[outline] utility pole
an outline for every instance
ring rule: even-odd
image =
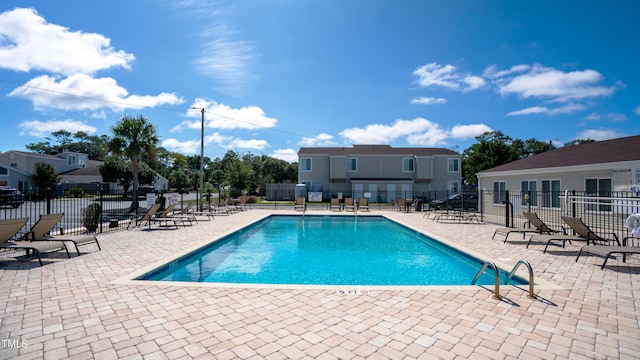
[[[197,210],[201,210],[200,206],[202,202],[201,200],[202,196],[203,184],[203,174],[204,176],[203,167],[203,162],[204,156],[203,158],[204,146],[204,120],[205,108],[201,108],[191,107],[194,109],[201,110],[201,136],[200,159],[199,182],[199,186],[197,194]]]

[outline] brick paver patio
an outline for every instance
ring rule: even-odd
[[[100,236],[102,252],[92,245],[82,247],[83,254],[69,259],[61,254],[45,255],[43,268],[35,261],[15,261],[16,253],[0,253],[0,358],[5,359],[316,359],[513,359],[530,358],[553,359],[640,359],[640,295],[640,262],[638,258],[609,260],[606,270],[600,270],[601,258],[587,256],[575,262],[578,244],[552,248],[544,255],[540,244],[527,249],[517,235],[508,243],[491,239],[495,225],[434,222],[415,213],[377,212],[510,268],[519,259],[528,260],[541,284],[536,289],[537,299],[527,298],[527,288],[501,287],[503,301],[493,300],[493,286],[396,288],[368,288],[369,293],[339,293],[340,287],[274,287],[142,284],[122,279],[130,274],[211,239],[239,228],[271,212],[264,210],[251,210],[176,230],[133,230],[108,233]]]

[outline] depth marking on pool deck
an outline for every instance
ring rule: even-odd
[[[371,291],[364,289],[338,289],[337,291],[336,289],[336,294],[341,295],[371,295]]]

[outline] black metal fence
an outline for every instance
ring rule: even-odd
[[[524,192],[503,191],[499,192],[489,191],[481,191],[479,195],[484,221],[503,225],[509,227],[520,227],[527,226],[526,220],[523,215],[523,211],[536,213],[547,225],[557,229],[568,228],[561,216],[578,217],[593,230],[598,233],[614,233],[621,239],[632,235],[626,225],[627,218],[632,214],[640,213],[640,194],[636,192],[625,191],[615,192],[591,193],[574,191]]]
[[[398,198],[407,199],[411,205],[411,211],[426,211],[444,209],[474,212],[483,221],[509,227],[526,227],[526,220],[522,214],[523,211],[535,212],[546,224],[559,229],[566,226],[562,220],[562,215],[582,218],[585,223],[597,231],[615,233],[621,238],[631,235],[625,224],[629,214],[640,213],[640,195],[636,192],[589,193],[572,191],[554,192],[472,191],[454,193],[444,190],[424,192],[389,192],[385,191],[369,192],[329,192],[298,194],[305,197],[307,211],[331,210],[331,198],[337,198],[342,204],[347,197],[357,200],[367,197],[369,209],[380,211],[399,211]],[[121,192],[105,194],[96,189],[84,189],[72,192],[26,193],[24,203],[17,207],[0,205],[0,219],[28,217],[28,228],[37,220],[41,214],[64,213],[63,219],[58,226],[58,231],[70,234],[86,232],[83,221],[87,207],[92,204],[99,204],[101,211],[97,233],[126,228],[131,219],[145,212],[149,201],[164,203],[177,202],[180,209],[190,202],[205,205],[222,206],[225,202],[214,194],[198,199],[196,194],[148,194],[139,194],[139,209],[132,211],[132,197]],[[294,201],[269,201],[256,197],[248,197],[249,201],[242,206],[248,209],[256,208],[280,210],[293,209]],[[240,199],[231,199],[234,204],[240,203]]]
[[[54,190],[46,192],[28,192],[24,194],[24,203],[16,207],[0,204],[0,219],[28,217],[27,228],[32,226],[42,214],[64,213],[64,217],[58,225],[56,231],[68,234],[82,233],[88,231],[83,224],[86,209],[92,204],[98,204],[101,210],[97,233],[126,228],[132,219],[144,213],[148,207],[148,201],[167,203],[178,203],[178,209],[190,202],[200,205],[224,206],[225,200],[219,198],[217,193],[204,195],[200,200],[195,193],[186,194],[170,193],[149,194],[149,201],[146,194],[138,194],[139,206],[137,210],[132,210],[132,195],[116,192],[105,193],[100,191],[98,187],[90,188],[75,187],[64,191]],[[410,211],[426,211],[432,209],[452,209],[463,208],[469,211],[475,211],[478,207],[477,191],[466,193],[458,199],[450,199],[451,193],[447,191],[413,192],[395,192],[379,191],[374,193],[368,192],[333,192],[325,191],[313,198],[311,193],[298,194],[305,197],[307,210],[329,210],[331,199],[337,197],[342,204],[348,198],[359,200],[366,196],[371,210],[387,211],[402,210],[397,206],[399,198],[408,200],[411,205]],[[280,210],[293,208],[294,200],[269,201],[253,196],[243,206],[248,209],[256,208]],[[232,203],[239,204],[241,199],[232,199]]]

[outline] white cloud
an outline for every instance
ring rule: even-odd
[[[598,129],[600,130],[593,129],[589,129],[578,133],[574,139],[590,139],[598,141],[613,139],[628,136],[621,132],[613,130],[607,129]]]
[[[639,106],[635,108],[634,107],[633,111],[635,114],[640,116],[640,106]]]
[[[107,118],[107,115],[105,111],[99,111],[91,114],[91,117],[97,119],[103,119],[103,120]]]
[[[466,85],[463,90],[465,91],[469,91],[481,88],[481,87],[485,86],[486,82],[483,78],[476,76],[470,75],[466,75],[462,80],[462,82]]]
[[[197,98],[191,107],[196,108],[187,112],[185,116],[192,118],[174,127],[171,132],[180,132],[185,127],[192,129],[200,129],[201,125],[202,117],[200,109],[205,108],[205,128],[225,130],[239,129],[252,130],[275,127],[278,120],[274,118],[267,117],[263,110],[259,107],[255,106],[247,106],[239,108],[233,108],[227,105],[201,98]]]
[[[418,97],[420,98],[415,98],[409,101],[412,104],[428,105],[435,104],[444,104],[448,101],[444,98],[426,97]]]
[[[531,65],[521,64],[513,66],[509,69],[505,70],[498,70],[497,66],[493,65],[486,68],[483,73],[483,76],[490,79],[501,78],[508,76],[515,73],[519,73],[527,71],[531,69]]]
[[[626,114],[620,113],[611,113],[607,115],[607,118],[612,121],[618,122],[627,120],[627,118]]]
[[[51,135],[51,133],[61,130],[65,130],[74,133],[81,131],[91,134],[95,133],[97,129],[94,127],[80,121],[68,119],[66,120],[61,120],[41,121],[35,120],[22,122],[17,126],[21,129],[20,134],[22,136],[26,135],[35,137],[44,138]]]
[[[185,154],[199,154],[200,150],[200,141],[191,140],[187,141],[180,141],[174,138],[170,138],[161,142],[161,146],[169,150]]]
[[[266,140],[252,139],[244,139],[234,138],[232,142],[228,145],[230,148],[237,149],[237,148],[242,149],[259,150],[263,150],[270,145],[268,143]]]
[[[462,139],[462,140],[470,138],[474,138],[486,132],[492,132],[493,130],[488,126],[484,124],[470,124],[468,125],[457,125],[452,128],[450,132],[452,138],[458,139]]]
[[[12,91],[9,96],[23,97],[29,99],[37,110],[50,109],[69,110],[85,110],[96,111],[104,108],[108,108],[114,111],[121,111],[132,108],[151,107],[167,104],[180,104],[185,101],[172,93],[164,93],[154,96],[128,95],[127,90],[117,84],[113,78],[93,78],[89,75],[77,73],[61,79],[45,75],[38,76]]]
[[[33,9],[29,8],[17,8],[0,14],[0,68],[26,72],[33,70],[42,70],[55,73],[68,75],[76,73],[92,74],[99,70],[117,67],[130,68],[130,64],[136,57],[123,51],[116,51],[110,44],[110,40],[102,35],[93,33],[85,33],[78,31],[71,31],[67,28],[54,24],[50,24]]]
[[[411,74],[418,78],[417,82],[422,87],[442,87],[453,90],[462,91],[469,91],[477,89],[484,86],[486,83],[484,79],[480,77],[472,75],[460,73],[456,71],[456,67],[452,65],[441,65],[437,63],[430,63],[419,67]]]
[[[333,140],[333,136],[325,133],[322,133],[314,137],[303,137],[303,139],[297,145],[309,147],[312,146],[325,146],[330,145],[335,143],[331,140]]]
[[[269,146],[268,142],[265,140],[253,139],[243,139],[231,136],[227,136],[223,135],[218,132],[216,132],[204,136],[204,152],[207,153],[208,149],[213,146],[230,149],[263,150]],[[169,150],[187,154],[199,154],[201,145],[200,140],[179,140],[174,138],[170,138],[162,141],[161,146],[166,148]]]
[[[598,72],[594,70],[586,70],[569,72],[565,72],[535,64],[527,73],[508,79],[501,79],[505,81],[499,88],[499,93],[504,95],[513,94],[520,96],[522,98],[539,98],[546,99],[557,102],[564,102],[589,98],[601,97],[610,95],[615,91],[615,87],[607,87],[597,85],[603,80],[603,76]]]
[[[550,116],[562,114],[570,114],[587,109],[584,105],[580,104],[568,104],[561,107],[553,108],[549,108],[545,106],[536,106],[527,108],[520,110],[514,111],[507,113],[507,116],[515,116],[535,114],[542,114]]]
[[[411,145],[433,146],[443,143],[447,136],[447,132],[440,128],[439,125],[423,118],[417,118],[413,120],[397,120],[391,125],[373,124],[363,128],[351,128],[343,130],[340,135],[350,142],[357,144],[387,144],[399,138],[403,138]]]
[[[593,121],[597,121],[601,119],[601,115],[598,114],[594,112],[592,113],[591,113],[584,118],[584,120]]]
[[[251,65],[257,57],[254,51],[253,45],[251,41],[241,40],[236,39],[235,31],[232,24],[217,20],[214,20],[214,25],[210,28],[203,31],[198,35],[202,38],[202,45],[200,49],[200,56],[193,61],[197,69],[207,76],[215,79],[217,88],[224,91],[238,93],[252,80],[256,77],[251,71]]]
[[[274,158],[283,160],[291,163],[294,162],[298,161],[298,156],[296,150],[289,148],[285,149],[278,149],[276,150],[271,154],[269,156]]]

